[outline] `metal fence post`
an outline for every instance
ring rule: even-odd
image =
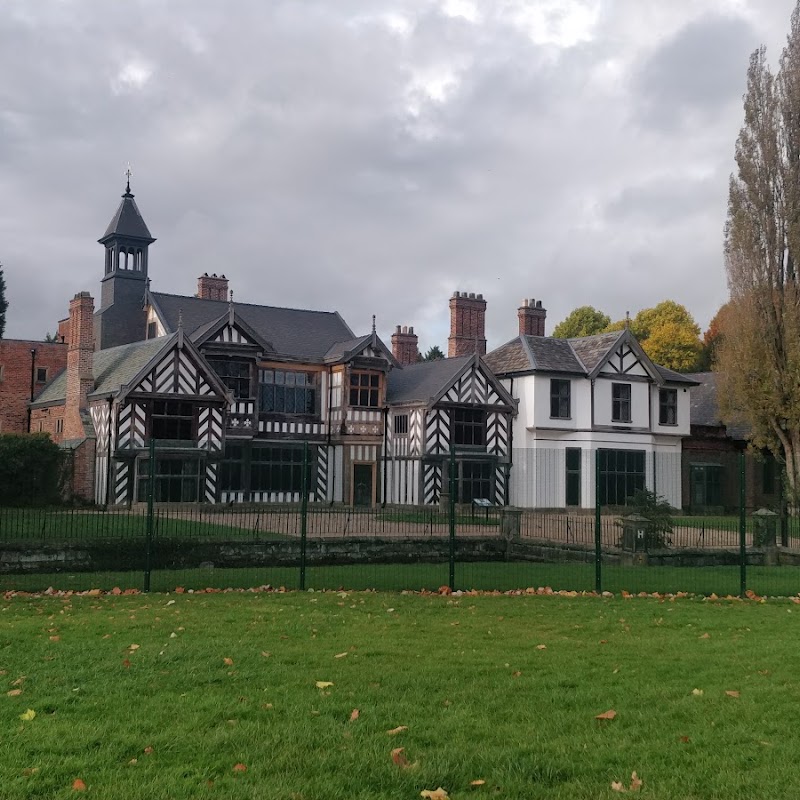
[[[595,590],[597,594],[602,594],[602,527],[600,489],[600,450],[595,450],[595,543]]]
[[[155,439],[151,436],[149,443],[148,474],[147,511],[145,563],[144,582],[143,588],[144,592],[149,592],[151,587],[152,550],[153,544],[154,520],[154,487],[155,465]]]
[[[450,452],[449,467],[449,587],[451,591],[455,591],[455,545],[456,523],[455,517],[456,505],[456,490],[457,486],[456,477],[456,466],[455,449],[451,448]]]
[[[302,483],[301,506],[300,570],[300,589],[305,591],[306,585],[306,553],[307,531],[308,497],[308,471],[309,467],[308,458],[309,452],[308,441],[305,441],[303,448],[303,464]]]
[[[739,528],[740,572],[740,596],[744,597],[747,589],[747,573],[746,560],[747,556],[746,545],[746,502],[745,479],[745,453],[740,453],[739,486]]]

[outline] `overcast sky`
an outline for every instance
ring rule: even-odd
[[[396,324],[415,325],[422,350],[435,343],[446,349],[449,297],[454,290],[482,292],[488,301],[487,328],[490,349],[517,335],[516,310],[524,296],[541,299],[548,311],[547,333],[575,307],[590,303],[617,319],[668,298],[686,305],[704,329],[726,295],[721,236],[749,54],[763,42],[774,65],[785,41],[794,0],[244,0],[1,0],[0,5],[0,256],[7,283],[7,338],[42,338],[66,314],[69,297],[85,289],[98,298],[104,251],[97,243],[120,200],[127,161],[133,166],[132,190],[153,236],[150,271],[154,290],[192,295],[199,273],[226,273],[238,301],[339,311],[356,333],[368,332],[373,312],[386,342]]]

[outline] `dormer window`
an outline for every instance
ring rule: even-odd
[[[353,407],[376,408],[380,407],[380,375],[377,373],[353,371],[350,375],[350,386],[349,405]]]
[[[631,385],[628,383],[612,383],[612,421],[616,422],[631,423]]]

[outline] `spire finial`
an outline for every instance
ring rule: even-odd
[[[235,315],[234,308],[233,297],[234,295],[233,290],[229,290],[229,307],[228,311],[229,319],[229,325],[233,327],[234,321],[234,313]]]
[[[126,184],[126,188],[125,195],[131,196],[130,179],[133,173],[131,169],[130,162],[128,162],[127,167],[124,173],[127,179]]]
[[[629,329],[630,327],[630,312],[626,310],[625,323],[625,329]]]
[[[372,316],[372,334],[376,334],[376,316],[374,313]]]
[[[178,324],[179,331],[183,329],[183,322],[182,309],[179,309]]]

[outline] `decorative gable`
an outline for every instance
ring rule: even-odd
[[[600,372],[602,374],[610,374],[613,376],[624,376],[633,375],[637,376],[648,377],[650,373],[637,352],[633,348],[629,342],[623,341],[615,350],[607,356],[605,362],[602,366]]]
[[[217,393],[206,374],[206,370],[200,368],[196,360],[184,349],[180,349],[176,347],[168,351],[146,374],[130,391],[151,394],[201,395],[212,395]]]
[[[217,332],[215,336],[207,341],[215,343],[228,344],[241,344],[248,345],[255,344],[244,334],[239,326],[229,324],[224,326],[221,330]]]

